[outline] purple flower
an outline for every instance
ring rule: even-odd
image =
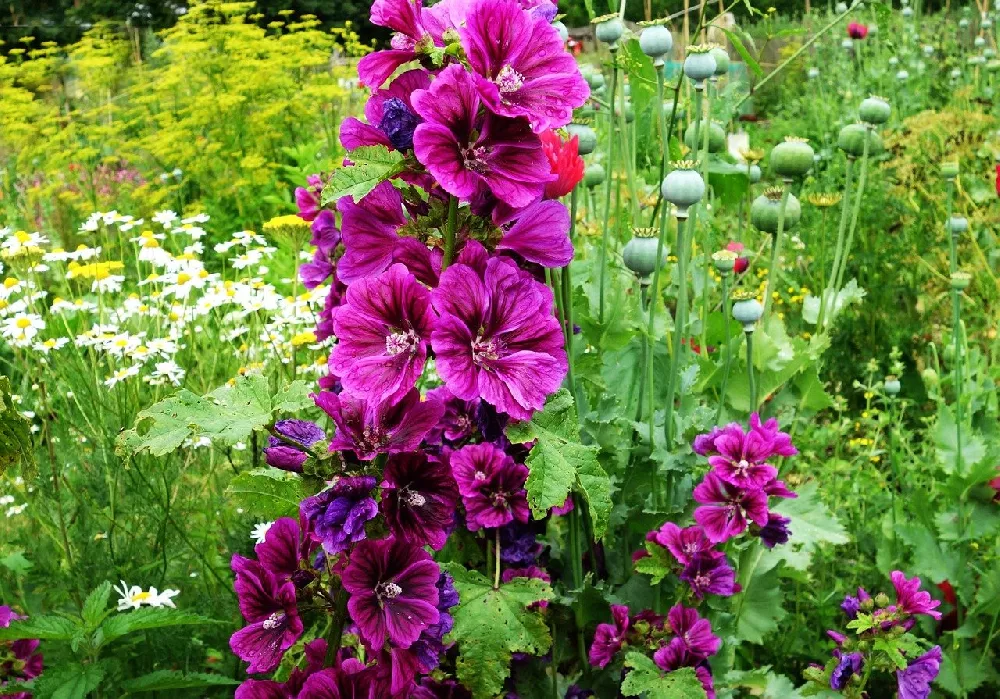
[[[0,651],[6,649],[9,653],[7,662],[0,662],[0,687],[6,685],[8,680],[23,681],[30,680],[41,675],[43,668],[43,655],[37,652],[41,642],[37,639],[21,639],[8,644],[0,643]],[[15,613],[8,605],[0,605],[0,628],[8,628],[11,622],[28,618]],[[29,699],[32,695],[28,692],[10,694],[11,699]]]
[[[759,536],[764,546],[770,549],[777,545],[787,543],[791,533],[787,525],[792,521],[790,519],[769,510],[767,524],[759,530]]]
[[[419,546],[428,544],[437,551],[443,547],[455,521],[455,509],[458,498],[458,490],[448,466],[437,459],[422,453],[408,453],[391,456],[387,462],[384,475],[381,504],[389,528],[397,538]]]
[[[694,452],[700,455],[705,456],[718,451],[715,444],[716,440],[725,433],[725,429],[717,426],[712,428],[711,433],[695,436],[692,447]]]
[[[430,305],[430,293],[402,264],[394,264],[384,274],[359,280],[349,286],[346,302],[338,312],[334,324],[338,343],[329,358],[330,371],[340,378],[345,389],[351,393],[378,402],[385,401],[396,402],[413,388],[422,372],[427,355],[427,347],[434,321]]]
[[[597,626],[594,639],[589,651],[589,661],[591,665],[600,668],[606,667],[623,646],[629,626],[628,608],[623,605],[612,605],[611,610],[614,624],[601,623]]]
[[[359,62],[358,71],[361,82],[369,88],[379,88],[400,66],[417,59],[416,46],[426,40],[427,32],[423,25],[423,12],[421,0],[374,0],[371,7],[370,20],[373,24],[391,29],[395,32],[391,42],[392,49],[373,53],[366,56]]]
[[[912,662],[904,670],[897,670],[898,699],[927,699],[930,694],[930,685],[939,674],[942,657],[942,652],[940,646],[934,646],[932,649]]]
[[[441,420],[428,436],[427,441],[434,444],[443,444],[444,440],[453,443],[460,442],[472,436],[477,427],[475,418],[479,402],[475,400],[468,401],[455,397],[446,386],[441,386],[428,392],[428,398],[438,400],[445,406],[445,412]]]
[[[459,65],[451,65],[439,74],[428,89],[415,92],[412,97],[413,108],[425,121],[416,127],[413,139],[415,156],[435,178],[444,190],[457,197],[469,199],[475,194],[480,183],[486,184],[496,197],[514,207],[523,207],[542,196],[545,183],[553,178],[539,138],[533,134],[527,120],[503,118],[481,108],[483,102],[476,90],[474,77]]]
[[[267,464],[279,469],[301,473],[303,465],[309,456],[307,452],[275,436],[270,436],[268,440],[268,447],[263,450]],[[275,431],[303,447],[307,448],[319,441],[326,439],[326,434],[319,426],[312,422],[298,419],[288,419],[275,422]]]
[[[336,225],[336,217],[334,212],[327,209],[322,209],[319,213],[311,225],[312,236],[310,242],[310,244],[316,247],[329,257],[340,241],[340,232]]]
[[[255,546],[255,552],[261,565],[276,576],[281,583],[291,579],[295,582],[300,571],[300,562],[308,559],[315,546],[309,535],[303,536],[299,523],[294,518],[284,517],[277,520],[270,526],[263,541]]]
[[[304,286],[308,289],[313,289],[322,284],[334,273],[334,267],[327,254],[318,248],[314,253],[312,261],[299,266],[299,276]]]
[[[777,418],[769,418],[767,422],[762,424],[758,413],[754,413],[750,415],[749,423],[752,430],[760,434],[766,441],[770,442],[770,448],[773,454],[785,457],[793,456],[798,454],[798,450],[792,445],[790,435],[779,430]]]
[[[346,550],[350,545],[366,538],[365,523],[377,516],[379,507],[370,494],[376,483],[375,478],[368,476],[342,477],[335,480],[332,486],[316,495],[307,498],[300,503],[301,516],[312,524],[312,538],[322,544],[325,552],[332,555]]]
[[[761,488],[774,479],[777,475],[777,469],[764,462],[772,453],[770,442],[758,432],[752,429],[747,433],[737,424],[730,424],[714,439],[714,446],[718,454],[709,457],[708,461],[714,471],[722,480],[739,488]]]
[[[361,542],[351,553],[350,562],[342,575],[343,586],[350,594],[348,610],[366,644],[380,650],[387,639],[398,647],[407,648],[418,639],[423,630],[439,621],[440,614],[437,608],[440,596],[437,584],[440,574],[440,568],[423,549],[398,539],[392,538],[385,540]]]
[[[373,92],[365,107],[366,124],[354,117],[349,117],[342,122],[340,135],[341,143],[348,152],[362,146],[381,145],[401,151],[411,150],[413,133],[419,120],[412,107],[411,96],[415,90],[428,88],[431,76],[424,70],[412,70],[399,75],[386,89]]]
[[[309,676],[298,695],[299,699],[360,699],[375,696],[375,682],[374,671],[356,659],[350,658],[343,661],[338,668],[327,668]],[[297,696],[291,693],[290,697]],[[286,699],[284,695],[280,699]]]
[[[767,496],[762,490],[743,490],[723,481],[713,472],[709,472],[704,479],[693,491],[693,498],[703,505],[695,510],[694,518],[704,530],[707,537],[715,543],[720,543],[743,533],[748,527],[748,518],[760,526],[766,526],[768,517]]]
[[[307,664],[304,669],[294,668],[285,682],[279,682],[271,680],[259,680],[249,679],[243,682],[236,690],[234,699],[285,699],[289,697],[306,696],[300,694],[307,679],[312,675],[320,671],[324,667],[327,648],[327,643],[325,639],[316,639],[305,644],[304,649]]]
[[[529,512],[524,486],[529,471],[523,464],[516,464],[510,456],[488,443],[465,446],[451,455],[451,467],[467,512],[467,526],[472,532],[482,528],[493,528],[505,526],[515,519],[523,523],[528,522]]]
[[[730,596],[739,592],[741,588],[735,581],[735,573],[726,560],[724,555],[717,555],[701,553],[693,556],[685,566],[679,576],[681,580],[688,583],[693,593],[698,599],[702,599],[705,594],[713,594],[721,596]]]
[[[938,600],[933,600],[928,592],[919,590],[921,583],[920,578],[915,576],[908,580],[902,571],[891,571],[890,577],[896,592],[896,607],[899,612],[915,615],[925,614],[937,620],[941,620],[941,613],[934,610],[942,603]]]
[[[299,217],[308,222],[314,221],[320,210],[320,201],[319,194],[323,185],[320,175],[309,175],[307,178],[307,187],[297,187],[295,190],[295,196],[296,204],[299,210],[297,214]]]
[[[348,285],[365,277],[381,273],[392,263],[393,252],[399,239],[395,231],[406,222],[403,211],[401,194],[388,182],[381,182],[356,205],[351,197],[340,198],[337,205],[342,217],[341,231],[345,252],[337,264],[337,277]]]
[[[588,689],[584,689],[575,684],[569,686],[565,695],[565,699],[588,699],[594,696],[594,692]]]
[[[483,99],[492,111],[506,117],[527,117],[536,133],[564,126],[571,120],[573,109],[582,106],[591,93],[573,57],[568,53],[558,32],[545,17],[526,13],[516,0],[481,0],[467,13],[465,25],[458,29],[471,68],[477,73],[476,85]]]
[[[536,536],[530,527],[515,521],[500,529],[501,549],[501,559],[503,563],[513,566],[526,566],[534,564],[542,549],[542,545],[536,540]]]
[[[847,595],[840,606],[845,613],[849,620],[854,620],[857,616],[861,608],[863,602],[871,599],[870,595],[862,588],[858,587],[858,597]]]
[[[526,260],[551,268],[564,267],[573,259],[573,247],[568,235],[570,224],[569,213],[564,205],[557,201],[537,201],[524,208],[500,217],[494,215],[494,221],[504,232],[503,236],[496,246],[496,250],[508,250],[516,253]]]
[[[658,531],[654,532],[652,540],[669,550],[676,560],[683,565],[687,565],[696,555],[722,555],[721,552],[714,552],[714,545],[705,535],[704,531],[698,525],[682,529],[672,522],[665,522]]]
[[[561,329],[552,312],[552,293],[545,285],[538,283],[509,260],[493,258],[487,261],[483,275],[465,264],[454,264],[442,274],[440,285],[432,293],[433,306],[440,316],[432,337],[438,372],[454,395],[467,401],[479,397],[514,418],[524,420],[543,407],[547,396],[557,390],[568,368]]]
[[[258,562],[234,554],[231,565],[236,575],[234,587],[238,597],[240,610],[249,625],[233,634],[230,640],[230,648],[241,660],[249,662],[248,673],[267,673],[277,668],[285,651],[296,642],[303,632],[303,624],[298,614],[294,584],[290,582],[279,582],[278,577]]]
[[[840,691],[845,688],[851,676],[861,673],[864,661],[862,654],[857,652],[849,653],[840,653],[840,651],[834,651],[835,656],[839,657],[839,662],[831,674],[830,683],[832,689]]]
[[[442,403],[433,400],[421,401],[419,391],[414,388],[393,406],[383,402],[373,402],[347,395],[340,396],[326,391],[314,395],[315,403],[332,418],[337,426],[337,432],[330,445],[330,451],[353,451],[359,459],[370,460],[380,453],[398,453],[417,450],[423,438],[442,416],[444,409]]]
[[[711,624],[707,619],[702,618],[694,608],[686,608],[677,603],[669,612],[667,617],[668,625],[676,636],[671,642],[679,644],[682,648],[686,660],[685,665],[696,665],[711,656],[716,654],[721,646],[721,639],[713,634]]]
[[[321,341],[333,335],[334,318],[346,294],[346,285],[338,279],[334,278],[324,304],[324,308],[319,313],[316,331],[317,340]]]

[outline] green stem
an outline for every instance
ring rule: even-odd
[[[494,583],[494,589],[498,590],[500,586],[501,572],[501,553],[500,528],[495,528],[495,560]]]
[[[708,294],[710,275],[712,242],[711,238],[712,232],[710,225],[702,225],[703,234],[702,245],[703,269],[701,304],[702,308],[701,327],[701,345],[707,354],[707,332],[709,309],[709,298]],[[704,81],[705,101],[705,132],[702,138],[701,169],[702,182],[708,183],[709,139],[711,123],[711,81]]]
[[[719,403],[717,410],[715,424],[721,424],[721,418],[724,407],[731,364],[732,350],[730,332],[730,311],[728,293],[728,282],[729,272],[723,272],[721,285],[723,306],[722,307],[724,319],[725,355],[723,375],[720,388]]]
[[[869,146],[871,138],[870,132],[866,130],[862,159],[857,191],[855,196],[850,227],[845,244],[844,252],[837,278],[836,288],[840,290],[847,263],[849,258],[854,236],[856,230],[865,187],[869,154]]]
[[[765,296],[763,316],[765,323],[769,317],[768,313],[770,308],[772,297],[772,289],[776,284],[779,271],[778,267],[783,239],[785,217],[788,200],[790,196],[790,183],[786,181],[780,205],[777,230],[773,238],[767,284],[765,286]]]
[[[608,248],[610,228],[610,209],[612,188],[614,180],[615,168],[615,124],[614,105],[617,88],[617,50],[613,48],[611,53],[612,59],[612,69],[610,93],[609,124],[610,132],[609,137],[607,179],[605,193],[603,224],[599,263],[599,324],[603,325],[605,315],[606,273]]]
[[[563,312],[566,328],[566,348],[568,363],[567,381],[571,392],[575,400],[577,397],[577,390],[575,377],[574,354],[574,333],[572,299],[572,280],[570,267],[571,261],[561,271],[561,287]],[[571,193],[571,200],[570,213],[571,217],[569,233],[571,244],[574,240],[578,201],[579,185]]]
[[[686,215],[678,215],[677,222],[677,281],[678,285],[677,304],[672,340],[671,366],[665,408],[666,412],[664,430],[667,449],[672,445],[674,401],[677,387],[681,353],[681,339],[686,326],[687,306],[687,269],[686,262],[687,258],[685,230],[688,226],[688,219]]]
[[[817,332],[823,332],[826,314],[830,304],[836,302],[832,295],[840,289],[836,285],[837,274],[843,257],[843,251],[846,234],[847,216],[850,203],[854,157],[848,157],[845,170],[845,183],[834,260],[827,286],[824,291],[817,323]]]
[[[451,263],[454,256],[457,231],[457,224],[458,208],[459,202],[458,198],[453,195],[450,196],[445,233],[445,245],[442,263],[442,273]]]
[[[756,411],[758,406],[757,399],[757,391],[753,360],[753,345],[752,341],[753,335],[753,330],[745,332],[746,338],[746,355],[748,378],[750,393],[750,414]]]

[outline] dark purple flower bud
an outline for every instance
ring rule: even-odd
[[[791,533],[788,526],[791,520],[773,512],[768,512],[768,523],[760,530],[759,535],[764,546],[770,549],[777,545],[787,543]]]
[[[394,148],[399,151],[411,150],[413,146],[413,134],[419,121],[416,115],[409,109],[404,101],[396,97],[390,97],[383,105],[383,115],[379,127],[388,137]]]
[[[303,465],[309,454],[298,447],[272,435],[268,442],[268,447],[263,450],[267,464],[279,469],[301,473]],[[306,448],[310,447],[317,442],[326,438],[326,434],[319,426],[312,422],[298,419],[288,419],[275,422],[275,430],[293,442]]]
[[[830,684],[832,689],[839,691],[845,688],[851,676],[860,673],[863,666],[864,659],[861,653],[856,652],[852,653],[842,654],[838,651],[834,651],[835,656],[839,658],[839,662],[831,675]]]

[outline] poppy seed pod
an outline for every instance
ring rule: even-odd
[[[696,153],[701,148],[704,143],[706,128],[708,131],[708,153],[715,153],[721,152],[725,149],[726,143],[726,134],[722,126],[714,122],[707,123],[703,121],[699,124],[697,138],[695,131],[695,124],[692,122],[685,131],[684,138],[685,145]]]
[[[981,36],[977,36],[974,40],[974,46],[977,48],[981,48],[985,46],[986,42],[985,38]]]
[[[850,124],[842,128],[838,136],[838,147],[851,157],[861,157],[864,152],[864,145],[867,137],[869,149],[869,155],[879,154],[883,148],[883,142],[877,132],[861,124]]]
[[[884,384],[884,389],[886,394],[894,396],[900,393],[901,387],[901,383],[897,377],[890,375],[885,377]]]
[[[819,77],[820,73],[819,69],[814,67],[810,67],[807,73],[807,77],[810,79],[815,79]]]
[[[633,230],[633,237],[625,246],[623,250],[623,260],[626,267],[630,270],[642,281],[646,279],[658,268],[663,266],[666,256],[666,250],[662,251],[661,257],[657,260],[657,250],[659,246],[658,236],[658,230],[654,228],[638,228]]]
[[[763,314],[763,306],[754,298],[734,298],[731,310],[732,317],[742,324],[745,332],[753,332],[754,327]]]
[[[953,236],[957,236],[968,231],[968,221],[965,217],[957,216],[951,216],[947,222],[947,229]]]
[[[844,38],[841,42],[841,48],[849,51],[853,49],[854,43],[851,38]]]
[[[727,75],[729,71],[730,63],[730,58],[728,53],[722,47],[714,46],[710,51],[710,55],[712,55],[716,62],[716,67],[714,73],[716,77]]]
[[[900,82],[904,82],[909,79],[909,73],[905,69],[897,72],[895,78]]]
[[[959,79],[962,75],[962,73],[961,69],[955,68],[956,69],[952,69],[950,73],[950,77],[954,80],[955,80]]]
[[[677,207],[679,217],[686,217],[688,208],[701,200],[705,193],[706,187],[704,180],[696,170],[696,163],[689,161],[682,161],[675,164],[675,169],[668,174],[661,184],[661,193],[665,199]]]
[[[848,8],[847,4],[844,2],[837,2],[835,6],[835,12],[838,14],[842,14],[847,12]]]
[[[590,164],[585,170],[584,177],[584,185],[591,188],[597,187],[605,181],[606,176],[604,168],[598,163]]]
[[[921,377],[926,386],[933,388],[939,385],[939,377],[936,371],[932,368],[926,368],[921,373]]]
[[[556,21],[552,25],[557,31],[559,35],[563,42],[567,41],[569,37],[568,29],[565,24],[561,21]]]
[[[801,178],[813,167],[815,152],[805,139],[793,137],[786,137],[785,141],[774,147],[770,156],[770,164],[775,173],[784,178],[789,179]]]
[[[571,137],[576,136],[578,140],[578,152],[581,156],[593,153],[597,145],[597,136],[594,130],[587,124],[572,123],[567,126],[567,131]]]
[[[609,44],[613,48],[617,48],[617,43],[624,33],[625,28],[623,23],[617,13],[599,18],[595,19],[596,27],[596,35],[599,41]]]
[[[921,48],[925,56],[929,57],[933,55],[935,51],[934,47],[930,45],[925,45]]]
[[[644,29],[639,38],[640,48],[644,54],[655,60],[661,60],[672,51],[673,45],[673,40],[672,35],[669,29],[662,25],[652,25]]]
[[[966,290],[969,286],[971,282],[971,275],[967,272],[959,271],[952,274],[950,280],[952,289],[960,291]]]
[[[894,67],[898,65],[899,61],[899,59],[895,56],[891,56],[887,61],[889,66]]]
[[[941,165],[940,171],[943,178],[948,179],[953,179],[959,176],[959,164],[955,161],[944,161]]]
[[[597,90],[605,85],[605,76],[599,71],[593,71],[587,75],[585,79],[592,90]]]
[[[683,69],[686,76],[695,83],[695,87],[700,89],[706,79],[710,78],[715,74],[716,66],[715,59],[706,47],[702,46],[693,46],[689,48],[683,65]]]
[[[716,270],[723,274],[733,271],[735,267],[738,256],[736,252],[727,249],[713,253],[712,257]]]
[[[666,100],[663,104],[663,113],[668,119],[674,108],[674,100]],[[676,110],[676,114],[675,119],[680,120],[686,116],[686,110],[684,106],[678,103]]]
[[[969,20],[966,18],[961,18],[958,23],[960,28],[965,29],[969,27]]]
[[[760,166],[756,164],[751,164],[748,171],[749,177],[751,184],[755,184],[759,182],[762,176],[762,172]]]
[[[993,24],[992,20],[989,18],[983,18],[980,25],[982,29],[988,29],[992,28]]]
[[[903,7],[901,13],[904,18],[911,18],[914,13],[913,9],[907,6],[908,7]]]
[[[880,97],[872,96],[862,101],[859,110],[859,115],[862,120],[870,124],[878,125],[887,122],[891,114],[891,108],[887,101]]]
[[[773,234],[777,233],[781,213],[783,190],[779,188],[769,188],[765,193],[757,197],[751,205],[750,214],[751,223],[760,231]],[[801,218],[801,206],[799,200],[790,192],[785,207],[783,229],[787,232],[795,228]]]

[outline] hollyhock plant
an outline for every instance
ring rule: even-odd
[[[574,109],[583,105],[589,96],[589,88],[572,56],[565,51],[562,39],[546,18],[526,12],[516,0],[480,0],[466,15],[465,22],[458,30],[471,68],[477,75],[475,85],[493,113],[508,117],[527,117],[536,133],[569,124]]]
[[[444,415],[438,424],[427,437],[427,443],[438,445],[448,442],[454,444],[471,437],[477,431],[476,416],[479,403],[479,399],[468,401],[455,397],[446,386],[441,386],[428,392],[428,398],[441,402],[444,406]]]
[[[395,403],[413,388],[423,369],[434,320],[430,305],[430,293],[402,264],[394,264],[384,273],[357,281],[348,288],[346,301],[336,315],[334,328],[338,343],[328,359],[331,372],[340,378],[345,390],[372,401]]]
[[[501,216],[499,208],[494,213],[493,221],[503,230],[503,235],[496,246],[496,250],[508,250],[516,253],[528,261],[550,268],[563,267],[570,263],[573,257],[573,247],[568,235],[570,226],[569,213],[563,204],[553,201],[538,201],[522,209]]]
[[[465,400],[480,398],[516,419],[526,420],[543,407],[546,397],[558,389],[567,370],[567,360],[559,321],[552,315],[552,292],[523,272],[510,260],[491,258],[486,263],[484,273],[464,264],[454,264],[442,274],[440,285],[432,293],[433,305],[439,316],[432,338],[439,373],[452,394]]]
[[[775,478],[778,472],[776,468],[764,462],[773,454],[770,443],[761,432],[753,429],[746,433],[737,423],[726,427],[714,441],[714,450],[719,453],[709,457],[708,461],[716,475],[725,482],[739,488],[759,489]]]
[[[311,555],[317,546],[308,529],[308,525],[304,528],[293,518],[284,517],[278,519],[268,528],[263,541],[255,546],[255,553],[260,564],[267,570],[276,575],[280,583],[290,579],[299,586],[299,582],[308,582],[313,576],[302,568],[302,562],[309,561]]]
[[[234,633],[230,640],[230,648],[240,659],[249,663],[247,673],[267,673],[277,668],[285,652],[296,642],[303,632],[303,624],[297,609],[295,586],[291,581],[280,582],[278,577],[259,562],[234,554],[232,560],[232,568],[236,575],[235,587],[241,612],[249,625]]]
[[[312,525],[312,538],[322,544],[327,554],[335,554],[346,550],[350,545],[366,538],[365,523],[373,519],[378,513],[378,505],[370,494],[376,483],[375,478],[368,476],[347,476],[337,478],[329,488],[302,501],[300,505],[301,515]]]
[[[558,178],[546,185],[544,195],[548,199],[556,199],[568,195],[583,179],[585,172],[585,162],[578,152],[579,140],[578,136],[573,136],[565,142],[559,134],[550,130],[541,132],[540,136],[545,154],[549,161],[552,174]]]
[[[475,194],[480,183],[485,184],[498,199],[514,207],[526,206],[543,194],[545,184],[553,179],[539,138],[533,134],[526,120],[506,118],[481,109],[482,101],[476,90],[474,78],[459,65],[450,65],[439,74],[428,89],[416,91],[412,97],[413,108],[424,121],[416,127],[413,140],[416,157],[446,192],[456,197],[468,199]]]
[[[327,439],[324,430],[314,423],[309,421],[297,419],[278,420],[274,426],[275,431],[285,439],[274,436],[269,436],[268,445],[263,451],[268,465],[279,469],[301,473],[303,464],[309,457],[308,449],[318,442]]]
[[[628,607],[621,605],[612,605],[611,609],[613,620],[613,624],[602,623],[597,626],[592,644],[589,651],[589,661],[591,665],[602,669],[610,663],[621,649],[625,642],[626,635],[630,625]]]
[[[234,699],[283,699],[287,697],[306,696],[301,693],[308,678],[323,669],[328,645],[326,639],[315,639],[304,645],[304,653],[306,660],[306,667],[301,669],[297,667],[292,670],[287,680],[283,682],[249,679],[243,682],[236,690]]]
[[[443,547],[455,522],[455,508],[459,496],[457,487],[448,465],[437,458],[420,453],[407,453],[390,456],[386,464],[382,486],[381,507],[390,529],[397,538],[418,545],[429,545],[437,551]]]
[[[489,443],[465,446],[451,455],[451,467],[466,509],[466,523],[470,530],[501,527],[515,520],[525,524],[530,516],[524,485],[529,471],[524,465],[515,463],[509,455]]]
[[[789,540],[791,533],[788,526],[791,521],[790,519],[779,514],[769,511],[767,523],[764,527],[760,528],[759,536],[764,546],[770,549],[778,545],[785,544]]]
[[[330,451],[351,451],[361,460],[372,460],[380,453],[399,453],[417,450],[423,439],[440,419],[445,407],[438,401],[430,399],[422,402],[418,389],[412,389],[394,405],[325,391],[313,396],[316,404],[333,419],[337,427],[336,435],[330,444]]]
[[[670,609],[667,618],[668,627],[675,635],[667,646],[673,646],[674,652],[669,654],[680,659],[680,665],[668,669],[675,669],[680,666],[695,666],[717,653],[721,646],[721,639],[713,633],[710,622],[700,616],[697,610],[677,604]]]
[[[349,592],[348,610],[362,637],[369,646],[380,650],[388,639],[399,648],[407,648],[419,638],[424,629],[439,622],[440,614],[438,608],[440,593],[437,586],[441,570],[424,550],[400,539],[391,538],[383,540],[366,540],[357,545],[351,554],[350,561],[342,576],[343,587]]]
[[[347,285],[371,275],[378,274],[387,269],[392,262],[393,252],[399,239],[395,231],[406,222],[400,193],[389,182],[382,182],[356,204],[351,197],[344,197],[338,201],[337,207],[342,216],[341,231],[345,252],[337,265],[337,277]]]
[[[370,12],[370,20],[373,24],[391,29],[395,32],[391,42],[392,49],[374,52],[362,58],[358,65],[358,72],[361,83],[370,88],[378,88],[400,67],[418,58],[417,47],[425,44],[431,38],[423,25],[423,9],[421,0],[373,0]]]
[[[677,561],[683,565],[689,564],[696,555],[723,555],[719,552],[714,550],[714,545],[705,535],[704,530],[697,526],[688,527],[683,529],[672,522],[665,522],[659,530],[653,533],[653,540],[660,545],[668,549]]]
[[[862,654],[857,652],[847,653],[842,653],[839,651],[835,651],[835,655],[839,655],[838,662],[831,675],[830,682],[831,688],[839,691],[845,688],[848,682],[852,676],[860,674],[864,663],[864,658]]]

